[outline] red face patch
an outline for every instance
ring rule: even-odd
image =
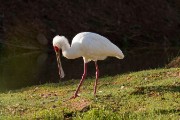
[[[60,49],[56,46],[54,46],[54,49],[57,53],[59,50]]]

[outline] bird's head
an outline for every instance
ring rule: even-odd
[[[66,37],[62,36],[57,35],[57,37],[56,35],[53,39],[53,44],[54,50],[56,54],[58,67],[59,68],[59,72],[60,78],[63,78],[65,76],[64,73],[63,69],[62,68],[60,56],[60,50],[62,49],[63,45],[63,39]]]

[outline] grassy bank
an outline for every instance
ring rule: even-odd
[[[93,97],[93,91],[94,79],[92,78],[86,79],[81,89],[79,98],[71,100],[68,100],[71,96],[75,90],[80,80],[70,80],[66,82],[61,82],[58,84],[49,84],[24,88],[20,90],[3,92],[0,93],[0,120],[17,119],[35,119],[40,120],[49,119],[53,120],[60,119],[93,120],[97,119],[100,120],[113,120],[120,119],[127,120],[132,119],[151,120],[160,119],[167,120],[171,119],[176,120],[180,119],[180,69],[175,68],[171,69],[162,69],[143,71],[110,77],[106,77],[100,78],[98,88],[97,97]]]

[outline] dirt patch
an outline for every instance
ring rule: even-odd
[[[85,111],[89,110],[89,108],[92,102],[86,99],[78,98],[79,99],[74,99],[66,101],[66,102],[63,104],[69,108],[73,109],[77,111]]]
[[[173,59],[166,67],[169,68],[180,68],[180,57],[177,57]]]

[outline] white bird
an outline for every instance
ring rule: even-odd
[[[58,64],[60,78],[63,78],[64,76],[64,71],[63,71],[60,59],[60,48],[62,51],[63,56],[69,59],[73,59],[81,57],[83,57],[84,63],[84,72],[81,79],[79,84],[74,94],[71,98],[75,98],[78,96],[78,92],[86,76],[87,70],[87,64],[89,61],[93,61],[95,62],[96,72],[96,78],[94,86],[94,95],[96,95],[96,91],[99,73],[99,71],[97,61],[99,60],[103,60],[109,56],[112,57],[116,57],[120,59],[124,59],[124,55],[120,49],[106,38],[98,34],[90,32],[81,32],[74,37],[72,41],[71,46],[70,45],[68,41],[64,36],[60,36],[58,35],[53,38],[53,46],[56,53],[57,60]]]

